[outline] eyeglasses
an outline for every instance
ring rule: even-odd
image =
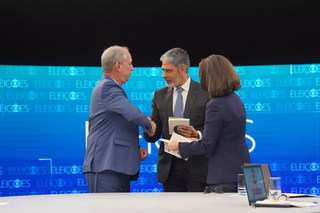
[[[281,201],[279,200],[283,201],[287,201],[288,200],[290,196],[285,194],[280,194],[278,197],[276,193],[274,194],[270,193],[268,197],[270,200],[277,200]]]
[[[220,186],[213,187],[209,186],[207,186],[206,188],[205,186],[204,193],[205,194],[207,194],[212,192],[220,194],[224,193],[223,190],[224,189]]]

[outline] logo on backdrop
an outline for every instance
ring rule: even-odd
[[[271,87],[271,80],[269,79],[262,79],[258,78],[260,79],[246,79],[242,81],[243,88],[244,87],[258,88],[262,87],[264,88],[267,87]]]
[[[0,104],[0,112],[9,113],[28,113],[29,111],[29,106],[27,105],[22,104],[20,105],[16,103],[14,104],[10,104],[6,105]]]
[[[58,179],[39,179],[36,181],[37,187],[69,187],[74,186],[73,181],[72,179],[64,179],[60,178]]]
[[[247,112],[263,112],[270,111],[272,110],[271,105],[271,103],[263,103],[260,102],[256,103],[245,103],[244,105]]]
[[[313,172],[315,171],[319,171],[320,169],[320,163],[312,162],[314,163],[291,163],[291,171],[304,171],[308,172],[313,171]]]
[[[82,68],[80,67],[74,68],[76,67],[49,67],[49,75],[60,76],[81,76],[85,75],[85,72],[83,66]]]
[[[320,71],[320,65],[317,65],[314,64],[310,65],[298,65],[292,66],[292,73],[295,74],[310,74],[319,73]]]
[[[74,101],[75,100],[84,100],[86,99],[85,92],[77,92],[73,91],[71,92],[49,92],[49,99],[52,100],[60,100],[58,101],[64,100],[68,101],[70,100]]]
[[[29,167],[9,167],[9,175],[42,175],[47,173],[46,168],[47,167],[40,167],[33,166]]]
[[[272,163],[270,167],[271,171],[286,171],[287,170],[286,165],[285,163],[277,163],[279,164],[275,163]]]
[[[306,187],[308,188],[302,188],[304,187],[298,188],[291,188],[291,193],[298,194],[305,194],[318,195],[318,194],[320,190],[320,188],[316,188],[314,185],[312,188]]]
[[[75,165],[71,166],[52,166],[51,169],[51,174],[68,174],[66,175],[78,174],[82,173],[82,166],[78,166]]]
[[[79,89],[91,89],[95,88],[95,87],[99,81],[91,80],[93,81],[87,80],[77,80],[76,83],[76,88]]]
[[[296,176],[283,176],[282,183],[285,184],[292,184],[296,185],[297,184],[304,184],[302,183],[310,184],[314,181],[312,181],[312,176],[305,176],[300,175]]]
[[[17,179],[13,180],[0,180],[0,188],[8,188],[12,189],[17,188],[15,189],[20,188],[29,188],[31,187],[30,180],[28,179]]]
[[[0,88],[6,88],[10,89],[21,88],[27,88],[29,87],[28,80],[24,79],[23,80],[13,79],[0,79]]]
[[[140,172],[143,173],[156,173],[157,171],[157,164],[142,164],[144,165],[140,165]]]

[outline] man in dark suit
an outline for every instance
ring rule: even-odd
[[[181,125],[177,128],[177,132],[188,138],[202,138],[202,133],[204,125],[205,115],[205,106],[209,99],[208,93],[201,89],[200,84],[192,80],[188,75],[188,70],[190,65],[190,61],[187,52],[180,48],[173,48],[165,53],[160,59],[162,63],[163,76],[168,86],[155,91],[152,103],[152,112],[150,117],[156,124],[156,131],[153,135],[144,133],[144,138],[149,142],[156,142],[161,136],[165,139],[170,139],[171,135],[169,134],[168,117],[182,117],[190,119],[190,127]],[[187,162],[174,156],[164,152],[164,145],[162,141],[158,153],[157,178],[159,183],[163,183],[164,192],[203,192],[206,185],[206,179],[208,167],[208,158],[207,154],[190,157]]]
[[[147,155],[147,151],[139,146],[139,126],[141,126],[152,135],[156,128],[154,123],[142,112],[129,101],[125,92],[121,86],[128,81],[133,70],[131,55],[126,47],[113,46],[104,51],[101,58],[103,73],[104,73],[92,93],[89,116],[89,131],[86,155],[84,160],[83,169],[90,193],[105,192],[130,192],[130,181],[133,175],[137,174],[140,166],[140,161],[145,159]]]

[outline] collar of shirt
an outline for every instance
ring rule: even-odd
[[[188,92],[190,87],[190,83],[191,81],[189,76],[188,75],[188,79],[181,87],[185,90],[182,90]],[[174,87],[174,91],[175,93],[177,88],[175,87]]]
[[[110,76],[109,77],[113,80],[120,86],[120,84],[114,79]]]

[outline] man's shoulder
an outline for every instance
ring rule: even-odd
[[[170,88],[166,86],[166,87],[161,88],[156,90],[154,93],[158,95],[162,95],[168,92],[169,89],[170,91]]]
[[[101,79],[98,83],[96,87],[101,87],[103,89],[121,89],[120,85],[115,82],[114,80],[110,79]]]
[[[207,91],[203,90],[200,83],[195,81],[191,79],[191,83],[189,84],[192,84],[192,87],[197,89],[198,95],[199,93],[205,97],[209,97],[209,95]],[[191,85],[190,86],[191,88]]]
[[[92,93],[92,95],[96,94],[97,95],[103,95],[103,97],[106,97],[111,95],[117,93],[117,94],[124,93],[124,90],[115,82],[111,79],[101,79],[97,84],[93,90]]]
[[[190,80],[190,84],[194,84],[198,86],[200,86],[200,83],[190,78],[191,82]]]

